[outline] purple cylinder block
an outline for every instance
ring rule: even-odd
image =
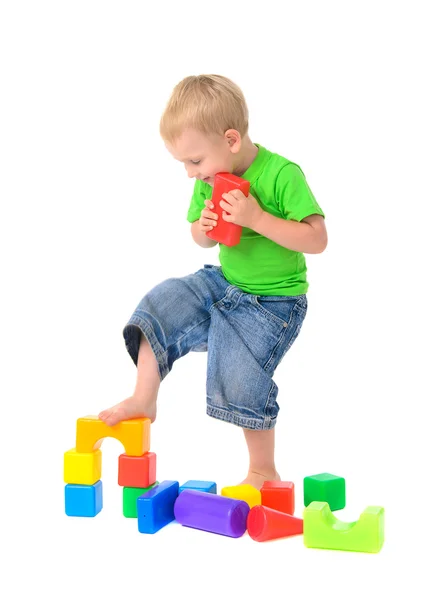
[[[247,519],[250,508],[246,502],[215,494],[188,489],[184,489],[179,495],[174,504],[174,510],[175,518],[181,525],[198,529],[231,537],[240,537],[245,533],[247,524]]]

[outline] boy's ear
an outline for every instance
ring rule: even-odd
[[[241,137],[238,131],[234,129],[228,129],[225,133],[225,138],[229,147],[231,152],[234,153],[240,152],[239,151],[241,147]]]

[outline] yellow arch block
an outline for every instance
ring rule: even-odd
[[[151,421],[147,418],[142,418],[127,420],[121,422],[113,426],[108,426],[96,416],[88,416],[77,419],[76,434],[76,447],[75,449],[77,453],[85,453],[92,452],[100,448],[104,438],[109,437],[116,439],[122,443],[126,454],[130,456],[141,456],[150,450],[150,431]]]
[[[304,511],[303,518],[304,528],[303,526],[304,543],[306,547],[372,553],[378,553],[384,544],[384,508],[377,506],[369,506],[362,512],[358,521],[347,523],[335,518],[327,502],[312,501]]]
[[[245,501],[249,505],[250,509],[257,505],[261,505],[261,492],[252,486],[248,484],[240,484],[240,485],[224,487],[221,491],[221,495],[234,499]]]

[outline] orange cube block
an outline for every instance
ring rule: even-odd
[[[152,452],[147,452],[141,456],[132,456],[125,454],[121,454],[119,457],[118,470],[118,485],[123,487],[140,488],[146,488],[152,485],[156,480],[156,454]]]
[[[282,481],[265,481],[261,489],[261,493],[262,505],[267,507],[290,515],[294,515],[295,506],[294,487],[294,483]]]

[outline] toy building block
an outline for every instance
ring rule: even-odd
[[[93,485],[67,484],[65,487],[65,512],[67,516],[80,517],[95,517],[102,509],[103,505],[102,482],[98,481]]]
[[[137,518],[137,499],[149,490],[158,485],[158,481],[145,488],[129,487],[123,487],[123,516],[127,518]]]
[[[221,491],[221,495],[231,498],[244,501],[248,504],[250,508],[257,505],[261,505],[261,494],[259,490],[248,484],[240,484],[240,485],[224,487]]]
[[[345,508],[346,501],[345,478],[327,473],[304,477],[304,507],[308,506],[312,501],[324,502],[328,503],[329,507],[333,511]]]
[[[76,452],[75,448],[64,453],[64,480],[66,484],[71,484],[92,485],[101,479],[102,454],[100,449],[93,452],[83,453]]]
[[[260,490],[261,496],[261,504],[267,507],[290,515],[294,515],[295,505],[294,482],[278,481],[265,481]]]
[[[185,489],[189,489],[196,490],[216,494],[217,492],[217,487],[216,483],[211,481],[189,480],[179,488],[179,494]]]
[[[181,525],[235,538],[240,537],[245,533],[247,526],[247,518],[250,508],[247,502],[211,493],[188,489],[184,489],[179,495],[175,503],[174,510],[175,518]]]
[[[222,195],[230,191],[240,189],[247,198],[250,188],[250,182],[230,173],[218,173],[215,175],[212,196],[212,201],[214,205],[212,211],[218,215],[217,224],[214,228],[206,233],[208,237],[227,246],[232,246],[236,245],[240,242],[242,226],[224,220],[222,216],[224,209],[219,205],[222,200],[226,202]]]
[[[118,467],[118,485],[123,487],[140,488],[147,488],[153,484],[156,480],[156,454],[152,452],[148,452],[140,456],[130,456],[126,454],[122,454],[119,456]]]
[[[333,514],[329,506],[326,502],[313,501],[304,511],[304,546],[311,548],[315,548],[372,553],[379,552],[384,542],[384,508],[376,506],[368,506],[361,515],[358,521],[347,523],[338,520]]]
[[[247,520],[247,529],[248,533],[252,539],[259,542],[269,540],[299,535],[303,533],[303,520],[292,515],[264,506],[255,506],[250,511]]]
[[[155,533],[166,525],[175,520],[174,511],[174,505],[179,493],[179,483],[176,481],[170,481],[166,480],[146,492],[137,499],[138,531],[141,533],[147,533],[151,534]]]
[[[104,438],[111,437],[120,441],[123,445],[127,455],[136,456],[141,456],[150,450],[150,429],[151,421],[147,418],[142,418],[125,420],[113,426],[109,426],[95,416],[89,416],[77,419],[76,434],[76,451],[81,453],[90,452],[99,448]]]

